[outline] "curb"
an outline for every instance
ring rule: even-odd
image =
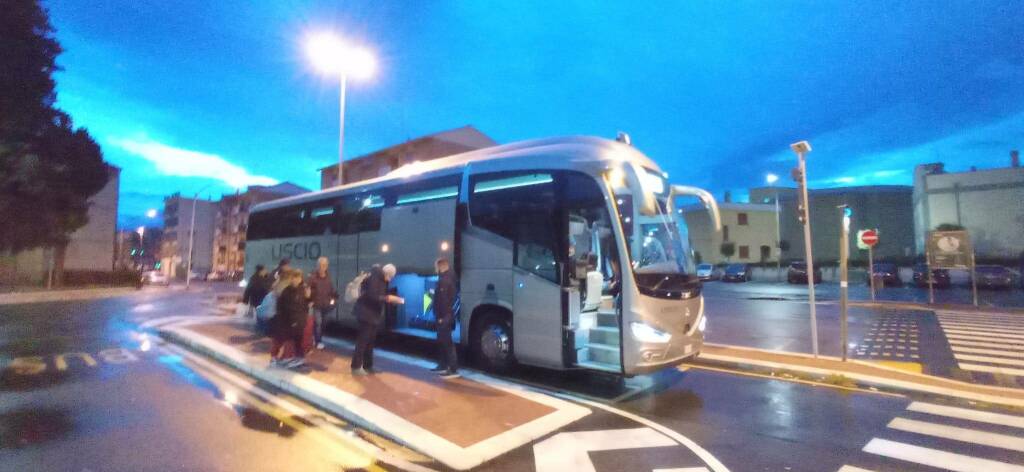
[[[1007,406],[1024,408],[1024,399],[1020,399],[976,392],[970,392],[894,379],[837,369],[823,368],[777,362],[702,352],[692,363],[698,365],[727,368],[762,373],[792,372],[824,377],[833,375],[845,377],[855,381],[860,386],[871,387],[880,391],[895,393],[925,393]],[[920,374],[910,374],[900,370],[900,374],[935,378],[948,383],[961,383],[954,380]],[[871,367],[881,370],[895,370],[871,364]],[[778,351],[771,351],[775,354],[784,355],[790,354]],[[1005,389],[1009,392],[1024,393],[1011,389]],[[1001,389],[1001,387],[988,387],[992,389]]]
[[[962,313],[989,314],[1003,313],[1017,315],[1024,315],[1024,309],[1017,307],[976,307],[968,305],[931,304],[920,302],[880,301],[850,301],[849,306],[853,307],[868,308],[891,309],[903,309],[919,311],[948,311]]]

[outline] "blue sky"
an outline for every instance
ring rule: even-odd
[[[59,58],[58,104],[97,137],[109,162],[122,167],[120,224],[137,225],[147,208],[161,208],[162,196],[178,191],[219,195],[247,185],[291,181],[314,189],[319,185],[317,170],[337,157],[337,84],[314,71],[303,55],[302,40],[311,31],[333,30],[371,49],[379,59],[373,79],[349,82],[345,154],[352,157],[420,135],[471,123],[501,143],[546,136],[580,134],[612,137],[620,130],[630,133],[636,146],[667,168],[673,181],[703,186],[719,193],[761,185],[768,171],[785,176],[794,163],[787,144],[805,138],[813,144],[808,173],[813,185],[909,184],[915,163],[942,161],[953,170],[1007,166],[1009,149],[1024,147],[1024,6],[1019,1],[795,2],[566,2],[208,1],[143,2],[54,0],[45,2],[66,52]]]

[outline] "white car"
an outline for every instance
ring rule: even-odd
[[[147,271],[142,274],[142,279],[144,284],[163,285],[167,285],[169,281],[168,277],[162,271],[156,270],[150,270],[152,271]]]
[[[717,279],[716,278],[717,273],[713,264],[704,263],[698,265],[696,273],[699,280],[704,281]]]

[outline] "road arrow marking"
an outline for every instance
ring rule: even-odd
[[[535,468],[537,472],[596,472],[587,452],[598,451],[675,446],[679,445],[673,440],[650,428],[643,428],[559,433],[534,446]]]

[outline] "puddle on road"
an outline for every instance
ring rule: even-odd
[[[74,421],[66,410],[41,408],[43,409],[28,409],[8,411],[0,414],[0,449],[7,449],[28,447],[58,439],[66,435],[74,429]]]
[[[234,405],[233,408],[239,416],[242,425],[248,428],[258,431],[277,434],[279,436],[289,438],[296,434],[297,430],[280,420],[255,408],[243,404],[241,405]]]

